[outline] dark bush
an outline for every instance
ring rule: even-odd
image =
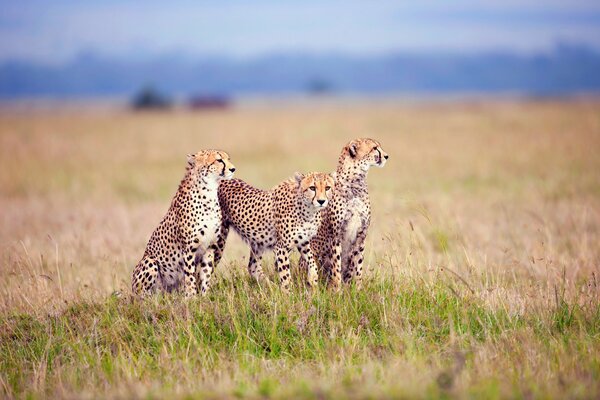
[[[134,97],[131,103],[132,107],[137,110],[148,109],[166,109],[171,108],[172,104],[171,100],[161,93],[152,87],[148,86],[139,91]]]

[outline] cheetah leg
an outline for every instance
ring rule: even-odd
[[[279,279],[281,287],[285,292],[289,292],[290,278],[289,248],[284,246],[278,245],[275,250],[276,262],[276,269],[279,275]]]
[[[317,247],[311,243],[311,251],[315,260],[317,264],[318,269],[318,273],[325,282],[329,282],[331,278],[331,270],[332,268],[330,264],[331,257],[330,254],[331,248],[327,245]]]
[[[329,286],[336,291],[340,289],[341,283],[341,261],[342,247],[340,239],[335,238],[330,245],[328,252],[330,258],[328,263],[329,271]]]
[[[262,268],[262,251],[255,249],[251,249],[248,266],[248,270],[250,274],[255,280],[259,281],[264,278],[264,274]]]
[[[199,271],[200,282],[200,292],[202,296],[206,295],[210,287],[210,281],[214,266],[213,264],[214,260],[214,249],[209,249],[203,254],[202,258]]]
[[[228,235],[229,231],[229,225],[225,223],[222,223],[219,234],[218,233],[214,254],[214,261],[213,268],[216,268],[222,257],[222,256]]]
[[[133,294],[143,297],[145,297],[151,294],[156,290],[158,274],[158,266],[156,262],[148,257],[144,257],[135,267],[132,279],[132,290]]]
[[[310,243],[309,241],[309,246],[310,252],[317,265],[317,270],[321,265],[322,267],[322,263],[318,256],[318,250],[317,252],[318,247],[316,247],[314,242],[312,240]],[[300,271],[308,271],[309,267],[304,257],[300,257],[298,267]],[[298,249],[301,253],[302,255],[302,251],[300,247],[299,246]]]
[[[186,254],[184,260],[184,291],[185,297],[192,297],[198,293],[196,271],[196,267],[197,261],[195,256],[198,248],[198,244],[193,243],[186,245]]]
[[[297,247],[301,255],[300,266],[305,265],[307,270],[307,282],[310,287],[316,288],[317,284],[318,277],[317,266],[311,250],[310,242],[306,242]]]
[[[354,279],[357,287],[361,288],[362,282],[362,278],[364,255],[364,245],[366,237],[366,230],[363,230],[358,233],[356,240],[348,251],[348,263],[346,268],[343,273],[343,279],[344,283],[349,283]]]
[[[303,256],[299,260],[298,265],[298,269],[301,271],[306,271],[308,270],[308,266],[306,261]],[[300,249],[299,250],[300,252]]]

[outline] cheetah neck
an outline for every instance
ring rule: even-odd
[[[368,193],[367,178],[368,171],[365,171],[357,165],[348,163],[343,160],[341,160],[336,171],[337,177],[336,186],[340,191],[355,195]]]
[[[188,172],[181,183],[178,192],[186,195],[184,196],[192,197],[205,196],[205,199],[217,199],[218,193],[218,180],[203,174],[199,177],[195,174]]]
[[[205,194],[213,193],[216,197],[218,190],[219,183],[217,179],[212,178],[205,176],[203,176],[199,182],[200,190]]]

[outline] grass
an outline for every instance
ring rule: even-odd
[[[487,103],[270,105],[245,106],[224,113],[135,114],[114,110],[3,111],[0,115],[0,323],[0,396],[23,398],[67,397],[208,398],[595,398],[600,396],[600,161],[600,105],[596,102],[506,102]],[[256,285],[246,273],[247,248],[232,236],[208,297],[186,301],[176,295],[158,296],[142,303],[129,297],[129,277],[152,229],[165,211],[183,171],[185,154],[206,146],[228,149],[241,177],[266,189],[298,170],[333,170],[341,145],[350,138],[367,134],[379,139],[391,157],[386,168],[369,173],[374,218],[367,242],[367,277],[363,290],[347,287],[339,293],[304,288],[302,274],[294,268],[293,292],[286,296],[274,285]],[[271,257],[265,258],[265,271],[275,280]]]
[[[491,308],[464,290],[437,280],[425,283],[408,280],[396,283],[374,278],[361,292],[349,287],[337,296],[325,291],[296,290],[289,296],[282,295],[277,288],[258,288],[245,277],[237,275],[232,281],[221,281],[208,298],[186,302],[176,296],[159,297],[143,303],[112,296],[100,302],[79,302],[54,315],[35,317],[29,314],[13,313],[2,317],[1,370],[8,393],[53,396],[79,394],[97,396],[131,393],[141,396],[167,396],[174,392],[181,395],[285,398],[289,396],[312,398],[328,395],[352,398],[412,393],[418,397],[442,397],[456,394],[509,396],[528,393],[550,398],[557,388],[566,397],[584,397],[597,394],[600,369],[597,358],[600,329],[600,307],[571,304],[560,297],[554,308],[514,315],[505,310]],[[566,369],[564,364],[575,358],[578,364]]]

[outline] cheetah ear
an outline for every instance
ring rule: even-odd
[[[329,174],[332,179],[333,179],[334,183],[337,182],[337,172],[333,171],[335,172],[333,172]]]
[[[304,176],[303,174],[299,172],[295,172],[294,177],[294,178],[299,185],[304,178]]]
[[[188,168],[192,168],[194,167],[196,162],[196,158],[194,154],[188,154],[187,157]]]
[[[353,158],[355,158],[357,154],[357,146],[356,142],[352,142],[348,147],[348,151],[350,156]]]

